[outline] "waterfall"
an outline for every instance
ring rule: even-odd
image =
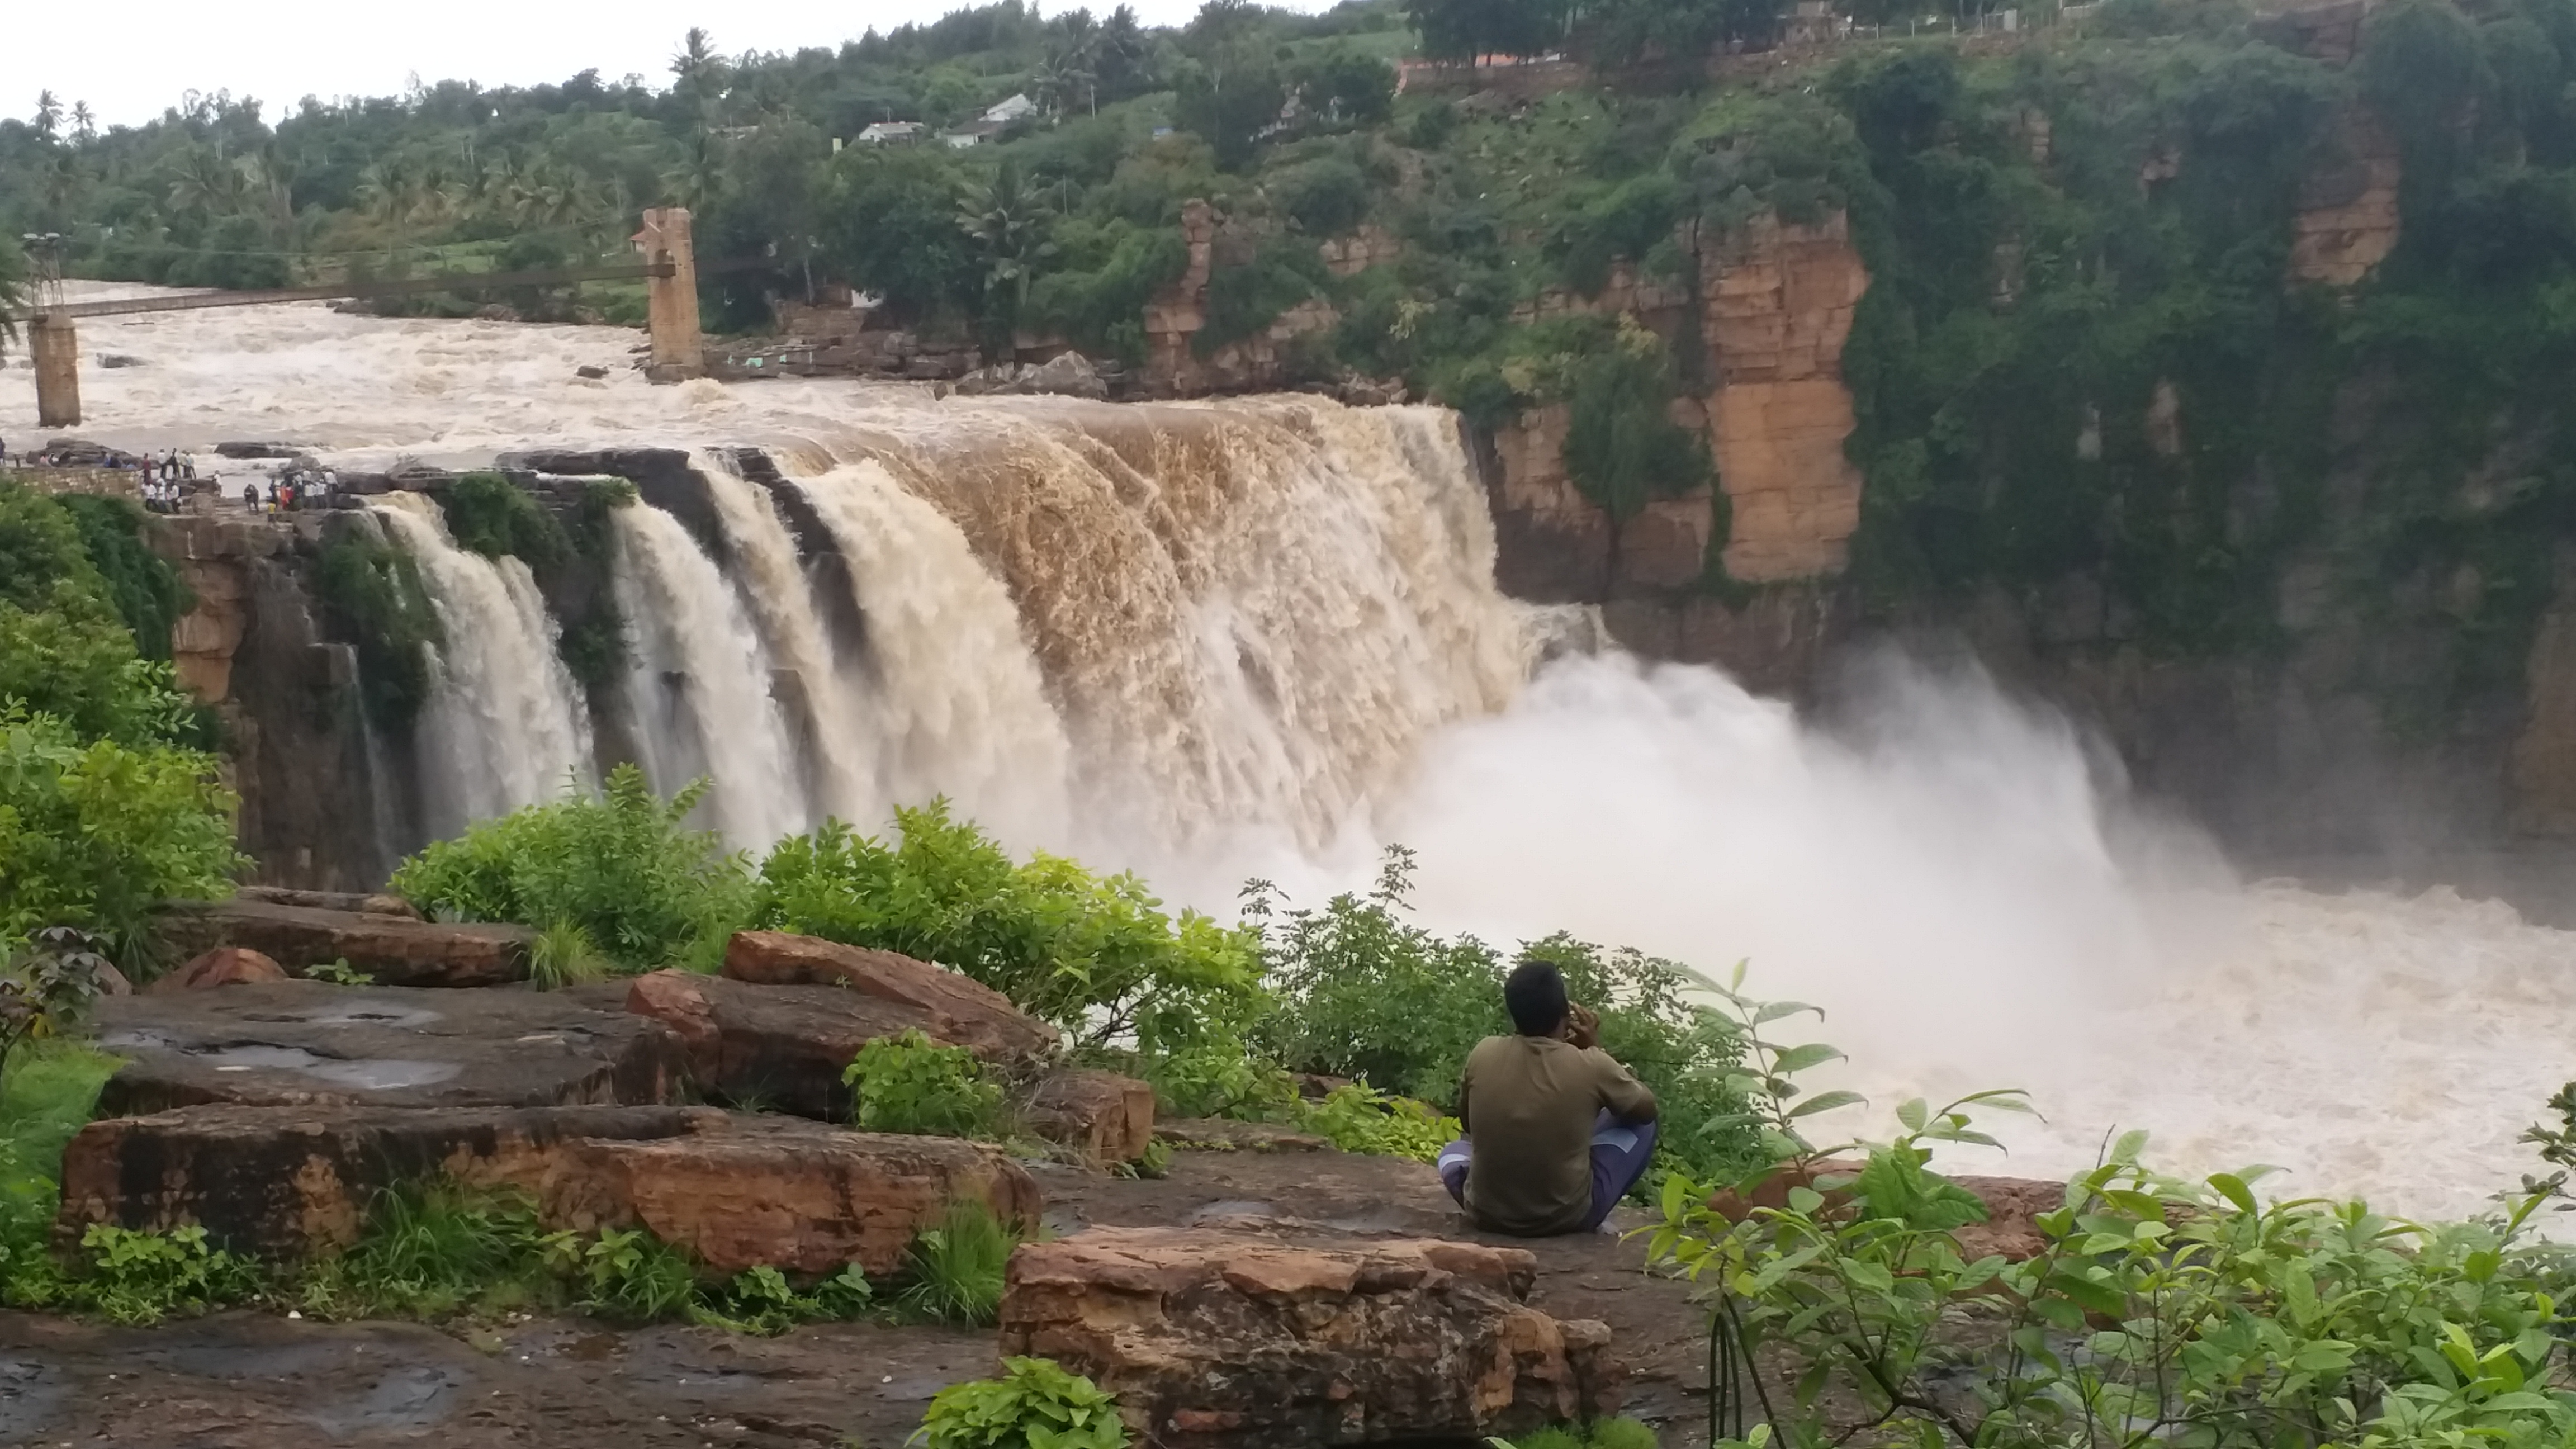
[[[868,741],[853,727],[865,710],[854,685],[828,642],[794,541],[767,492],[716,458],[701,454],[692,459],[722,520],[737,563],[735,584],[777,668],[795,675],[812,729],[804,734],[814,754],[811,788],[817,813],[875,825],[889,801],[873,782]]]
[[[514,557],[489,559],[456,546],[435,504],[417,494],[391,493],[376,501],[374,515],[414,560],[445,635],[431,661],[432,687],[418,725],[427,823],[435,835],[454,834],[471,821],[499,816],[590,778],[592,747],[588,713],[555,647],[558,631],[525,564]]]
[[[915,804],[945,793],[963,813],[1015,840],[1062,841],[1068,824],[1070,746],[1007,589],[976,557],[963,533],[935,508],[899,488],[881,464],[869,460],[796,481],[847,562],[854,602],[866,624],[869,680],[840,726],[872,743],[878,764],[871,784],[880,808],[851,818],[872,829],[892,804]]]
[[[761,851],[781,836],[808,828],[812,814],[796,782],[788,723],[772,692],[771,656],[724,575],[677,520],[657,509],[637,504],[615,511],[618,601],[636,636],[626,695],[647,758],[642,762],[658,790],[673,791],[700,773],[714,782],[707,802],[715,827],[735,846]]]

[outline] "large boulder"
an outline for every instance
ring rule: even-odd
[[[657,1021],[547,993],[338,987],[308,981],[280,981],[209,991],[151,993],[100,1002],[95,1020],[102,1047],[129,1059],[102,1091],[100,1109],[112,1115],[222,1102],[283,1106],[328,1103],[465,1107],[664,1103],[678,1100],[686,1073],[681,1039]]]
[[[551,1229],[646,1228],[723,1274],[765,1264],[799,1275],[828,1273],[854,1261],[874,1276],[896,1272],[914,1238],[960,1200],[981,1201],[1006,1223],[1034,1225],[1043,1205],[1028,1173],[995,1148],[955,1140],[853,1133],[787,1119],[742,1117],[711,1108],[386,1109],[366,1106],[267,1108],[220,1105],[90,1123],[66,1148],[57,1241],[69,1246],[94,1222],[153,1231],[198,1224],[218,1246],[287,1260],[354,1243],[373,1195],[390,1186],[442,1176],[465,1186],[522,1192]]]
[[[472,987],[522,980],[528,975],[527,951],[535,933],[518,926],[438,924],[392,914],[334,910],[239,898],[219,902],[167,902],[155,915],[159,940],[177,956],[188,957],[226,946],[260,951],[294,974],[339,960],[384,986]]]
[[[1132,1163],[1144,1157],[1155,1138],[1155,1101],[1152,1087],[1143,1081],[1103,1071],[1067,1068],[1050,1073],[1038,1082],[1021,1109],[1022,1120],[1036,1135],[1073,1149],[1095,1164]]]
[[[1528,1250],[1440,1240],[1280,1239],[1218,1229],[1099,1229],[1018,1249],[1010,1263],[1000,1322],[1001,1352],[1048,1357],[1117,1395],[1122,1415],[1139,1440],[1165,1446],[1225,1444],[1230,1449],[1288,1449],[1400,1439],[1468,1440],[1614,1409],[1617,1369],[1606,1353],[1610,1330],[1596,1321],[1561,1322],[1525,1304],[1537,1261]]]
[[[917,1029],[938,1038],[941,1021],[919,1008],[835,986],[763,985],[669,969],[638,977],[626,989],[625,1010],[670,1026],[686,1046],[690,1077],[703,1089],[737,1105],[757,1105],[821,1120],[847,1121],[852,1100],[842,1073],[867,1042]]]
[[[221,947],[196,956],[178,968],[156,979],[147,990],[153,994],[170,994],[182,991],[211,989],[219,987],[283,981],[290,978],[274,960],[257,951],[236,947]]]
[[[1005,996],[966,976],[898,953],[847,946],[817,938],[771,932],[737,932],[728,943],[722,974],[729,979],[765,985],[844,986],[860,994],[913,1007],[930,1015],[939,1039],[970,1047],[981,1057],[999,1063],[1023,1063],[1053,1053],[1059,1042],[1054,1028],[1019,1011]]]

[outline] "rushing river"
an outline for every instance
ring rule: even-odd
[[[2014,1152],[1984,1170],[2052,1174],[2088,1164],[2114,1129],[2150,1128],[2159,1162],[2183,1170],[2277,1164],[2276,1191],[2359,1193],[2412,1214],[2465,1214],[2532,1165],[2514,1139],[2576,1065],[2576,934],[2530,926],[2498,903],[2238,882],[2186,824],[2140,817],[2055,716],[2003,700],[1984,681],[1881,660],[1867,704],[1830,737],[1707,668],[1652,667],[1582,648],[1587,621],[1499,596],[1486,506],[1448,414],[1281,398],[1121,409],[1052,399],[935,402],[924,389],[823,381],[650,388],[628,365],[640,335],[615,329],[365,318],[306,305],[84,320],[86,437],[150,449],[242,438],[292,440],[351,470],[409,459],[470,468],[510,449],[657,445],[691,452],[725,536],[718,552],[655,509],[620,517],[616,592],[633,625],[636,667],[617,704],[659,784],[712,774],[711,820],[745,844],[832,814],[875,824],[891,805],[945,793],[1013,840],[1142,868],[1171,895],[1222,912],[1250,873],[1313,895],[1364,880],[1382,843],[1417,849],[1425,919],[1507,940],[1563,928],[1722,971],[1749,959],[1752,992],[1816,1002],[1876,1106],[1849,1126],[1877,1131],[1895,1099],[2004,1085],[2029,1088],[2047,1120],[2003,1124]],[[387,535],[417,553],[451,639],[423,730],[421,777],[443,825],[524,801],[587,769],[595,722],[552,654],[552,627],[521,568],[461,555],[432,516],[395,502],[379,509]],[[830,577],[807,566],[775,500],[716,449],[763,448],[848,565]],[[0,375],[0,437],[29,442],[33,375],[15,360]]]

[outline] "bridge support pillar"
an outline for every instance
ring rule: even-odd
[[[27,339],[36,377],[39,427],[49,428],[73,427],[83,422],[77,365],[78,353],[74,320],[40,313],[28,320]]]
[[[683,207],[652,208],[643,213],[642,228],[633,240],[649,262],[670,265],[670,275],[647,277],[651,359],[647,374],[654,382],[671,382],[704,375],[703,343],[694,268],[690,212]]]

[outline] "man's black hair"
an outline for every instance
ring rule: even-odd
[[[1520,1035],[1544,1038],[1555,1035],[1568,1016],[1568,993],[1559,967],[1545,961],[1529,960],[1519,963],[1506,980],[1503,991],[1506,1006]]]

